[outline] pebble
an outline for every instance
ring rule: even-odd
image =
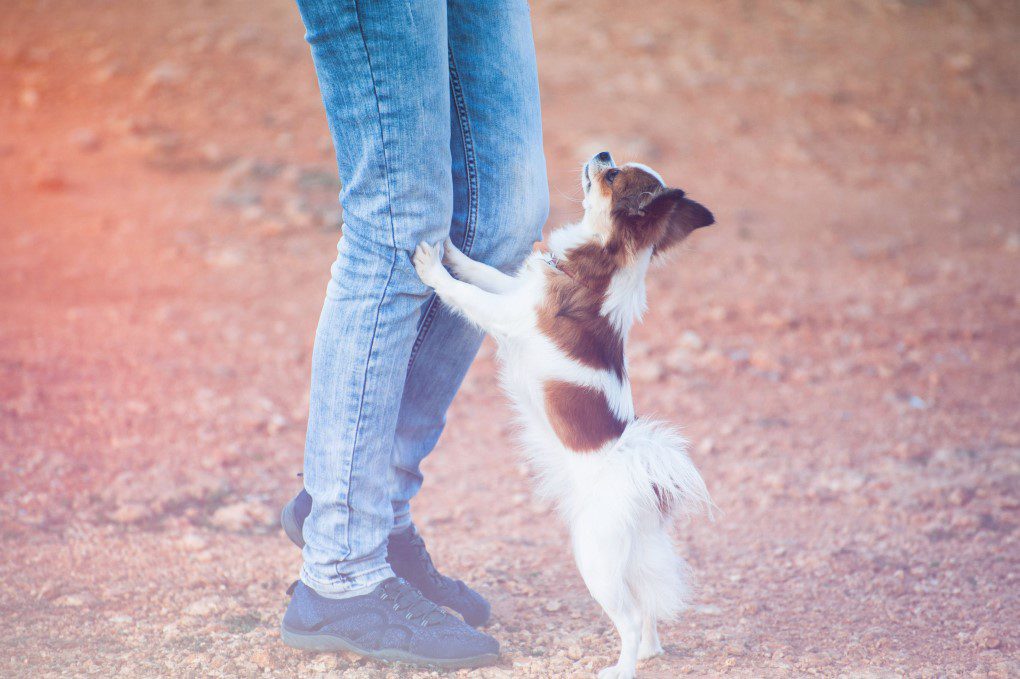
[[[129,503],[118,506],[110,515],[109,518],[116,523],[125,524],[135,523],[149,518],[151,514],[149,507],[140,503]]]
[[[921,398],[915,395],[911,395],[908,400],[908,403],[911,408],[918,410],[924,410],[928,408],[928,404]]]
[[[974,635],[974,641],[980,648],[995,649],[1001,645],[1001,640],[989,627],[980,627]]]
[[[171,62],[161,62],[151,69],[144,79],[139,94],[143,95],[147,95],[157,90],[179,84],[183,81],[186,75],[184,69],[180,66]]]
[[[93,595],[86,593],[75,593],[62,596],[55,599],[53,603],[58,606],[75,608],[82,607],[96,603],[96,599]]]
[[[551,600],[545,604],[544,609],[548,612],[556,612],[562,609],[562,603],[556,600]]]
[[[1003,245],[1004,250],[1008,252],[1016,252],[1020,251],[1020,233],[1011,233],[1006,238]]]
[[[32,185],[37,189],[47,191],[62,191],[68,187],[68,183],[64,175],[54,167],[46,166],[37,170],[32,179]]]
[[[221,606],[220,600],[214,596],[210,596],[195,601],[188,605],[182,612],[187,615],[202,617],[208,616],[218,611]]]
[[[211,517],[210,522],[215,526],[229,530],[241,530],[258,525],[267,525],[275,522],[275,514],[266,507],[256,502],[238,502],[218,508]]]
[[[180,540],[181,547],[186,551],[191,552],[198,552],[206,548],[208,544],[207,540],[198,534],[192,533],[186,533]]]
[[[628,369],[631,377],[640,382],[656,383],[664,379],[667,373],[665,366],[657,361],[651,360],[646,360]]]
[[[715,440],[711,437],[707,437],[702,439],[698,446],[698,452],[703,455],[711,455],[715,450]]]
[[[682,332],[679,338],[679,345],[693,351],[699,351],[703,350],[705,346],[705,342],[696,332],[689,330]]]
[[[69,140],[71,144],[80,150],[86,152],[93,152],[98,150],[102,144],[99,135],[92,128],[80,128],[71,132],[69,136]]]
[[[28,109],[33,109],[38,105],[39,97],[37,90],[30,88],[24,88],[19,95],[19,102],[22,107]]]
[[[973,55],[963,52],[949,55],[946,60],[946,64],[951,71],[958,74],[963,74],[973,69],[975,62]]]
[[[265,648],[257,648],[251,653],[250,657],[251,661],[260,668],[271,668],[275,666],[275,664],[271,655]]]

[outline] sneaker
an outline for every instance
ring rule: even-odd
[[[295,583],[292,597],[282,621],[281,636],[285,644],[298,649],[321,652],[347,651],[386,662],[400,662],[450,669],[478,667],[494,664],[499,657],[499,644],[494,638],[472,628],[458,618],[449,614],[402,578],[389,578],[369,593],[344,599],[332,599],[321,596],[301,582]]]
[[[388,543],[388,553],[387,560],[395,574],[409,582],[433,602],[449,608],[461,615],[468,624],[477,627],[488,622],[491,612],[490,604],[479,594],[462,582],[443,575],[437,571],[420,535],[411,527],[405,532],[390,536]],[[311,510],[311,498],[303,488],[300,493],[285,506],[281,513],[281,524],[288,537],[300,547],[304,546],[302,531],[304,521]]]

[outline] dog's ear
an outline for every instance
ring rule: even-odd
[[[714,223],[714,217],[710,211],[701,204],[687,198],[683,190],[675,188],[669,188],[654,194],[645,194],[641,208],[644,218],[660,222],[663,227],[662,234],[655,246],[654,252],[658,253],[681,241],[694,230]]]

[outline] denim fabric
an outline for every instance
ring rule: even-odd
[[[320,592],[341,592],[378,583],[393,575],[386,561],[387,535],[410,526],[409,501],[422,485],[419,464],[439,440],[448,407],[481,342],[481,334],[439,304],[415,274],[410,255],[419,241],[435,242],[449,235],[471,257],[509,271],[518,265],[539,235],[549,210],[537,78],[529,10],[524,0],[431,1],[427,2],[298,0],[337,154],[345,224],[315,339],[303,482],[314,503],[304,529],[302,581]]]

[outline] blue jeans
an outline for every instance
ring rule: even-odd
[[[445,413],[480,344],[481,334],[441,305],[417,277],[410,254],[420,241],[437,242],[448,235],[469,256],[507,271],[516,268],[539,237],[549,209],[536,68],[529,10],[525,0],[434,0],[410,2],[391,0],[297,0],[307,33],[337,157],[345,223],[315,338],[303,481],[314,502],[305,524],[302,581],[321,593],[338,593],[371,586],[393,575],[385,559],[388,534],[411,525],[409,502],[423,484],[419,464],[435,445],[445,424]]]

